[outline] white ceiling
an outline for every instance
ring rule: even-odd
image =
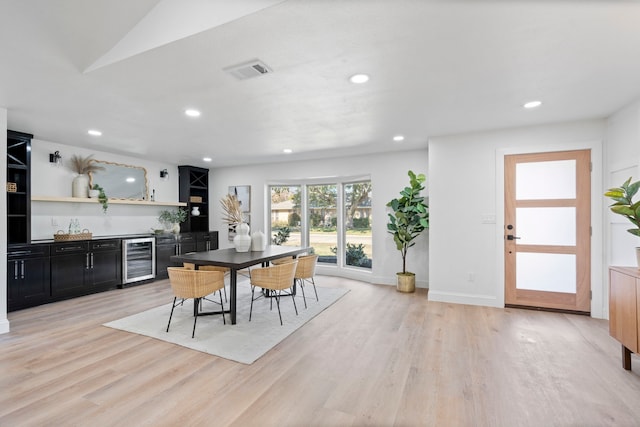
[[[0,105],[8,109],[8,128],[32,133],[39,139],[174,163],[210,167],[424,148],[430,136],[575,120],[606,117],[640,96],[640,2],[618,1],[286,0],[0,0]],[[273,73],[241,82],[222,69],[257,57],[273,69]],[[370,74],[370,82],[353,86],[347,78],[358,71]],[[540,98],[544,104],[536,110],[523,110],[523,102]],[[182,114],[188,106],[203,111],[197,120]],[[104,135],[98,138],[87,135],[87,129],[100,129]],[[395,134],[405,135],[403,144],[391,141]],[[214,158],[210,165],[201,161],[203,155]],[[282,155],[283,148],[293,148],[294,154]]]

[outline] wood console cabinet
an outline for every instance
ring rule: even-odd
[[[624,369],[631,370],[631,353],[638,353],[640,341],[640,269],[631,267],[609,267],[609,280],[610,284],[609,293],[609,327],[610,335],[619,341],[622,345],[622,365]]]

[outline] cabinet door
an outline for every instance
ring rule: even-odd
[[[21,273],[23,278],[21,285],[21,293],[27,306],[33,306],[48,301],[51,295],[50,278],[50,263],[48,258],[36,258],[34,259],[26,259],[22,261],[22,269]]]
[[[638,336],[637,289],[636,278],[610,269],[609,321],[610,335],[620,341],[623,345],[634,353],[638,353]]]
[[[170,257],[176,254],[176,244],[169,245],[156,245],[156,279],[164,279],[168,278],[167,267],[177,265],[170,261]]]
[[[121,251],[97,251],[90,253],[90,268],[89,286],[95,290],[102,290],[115,287],[121,283]]]
[[[48,302],[51,298],[50,275],[50,264],[48,258],[30,258],[24,259],[12,260],[8,262],[8,297],[7,306],[9,311],[36,306]]]
[[[64,255],[59,255],[51,257],[51,286],[52,296],[56,298],[79,295],[87,293],[85,287],[85,276],[88,272],[89,266],[89,255],[86,251],[85,253],[72,253]]]

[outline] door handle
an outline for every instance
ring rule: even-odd
[[[23,273],[25,273],[24,264],[24,260],[22,260],[21,263],[21,274],[20,278],[23,279],[25,278],[25,274]]]
[[[506,238],[507,236],[507,240],[512,240],[519,239],[521,238],[513,235],[507,235]]]
[[[17,280],[18,278],[18,261],[14,261],[14,280]]]

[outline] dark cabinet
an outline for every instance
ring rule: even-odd
[[[187,203],[188,215],[186,221],[181,224],[181,232],[209,232],[209,210],[208,169],[191,166],[179,166],[179,201]],[[194,215],[194,208],[197,208],[198,215]]]
[[[30,240],[30,164],[31,142],[33,135],[9,130],[7,134],[7,163],[6,167],[7,187],[7,244],[28,244]]]
[[[7,258],[7,311],[12,311],[43,304],[51,300],[49,245],[21,245],[9,247]]]
[[[218,249],[218,231],[213,231],[215,232],[195,233],[196,237],[196,251],[200,252],[201,251],[207,251],[214,250]]]
[[[52,245],[51,256],[51,287],[53,299],[61,299],[93,293],[116,287],[121,282],[121,252],[119,239],[112,240],[88,241],[57,243]]]
[[[93,290],[98,291],[108,289],[115,287],[121,283],[122,273],[122,256],[120,240],[107,240],[93,241],[89,242],[89,256],[90,268],[88,272],[87,280]]]
[[[194,252],[198,250],[197,241],[196,237],[197,233],[183,233],[175,235],[171,234],[167,235],[156,236],[156,279],[163,279],[168,278],[167,267],[172,266],[179,266],[180,264],[172,262],[170,259],[171,256]]]

